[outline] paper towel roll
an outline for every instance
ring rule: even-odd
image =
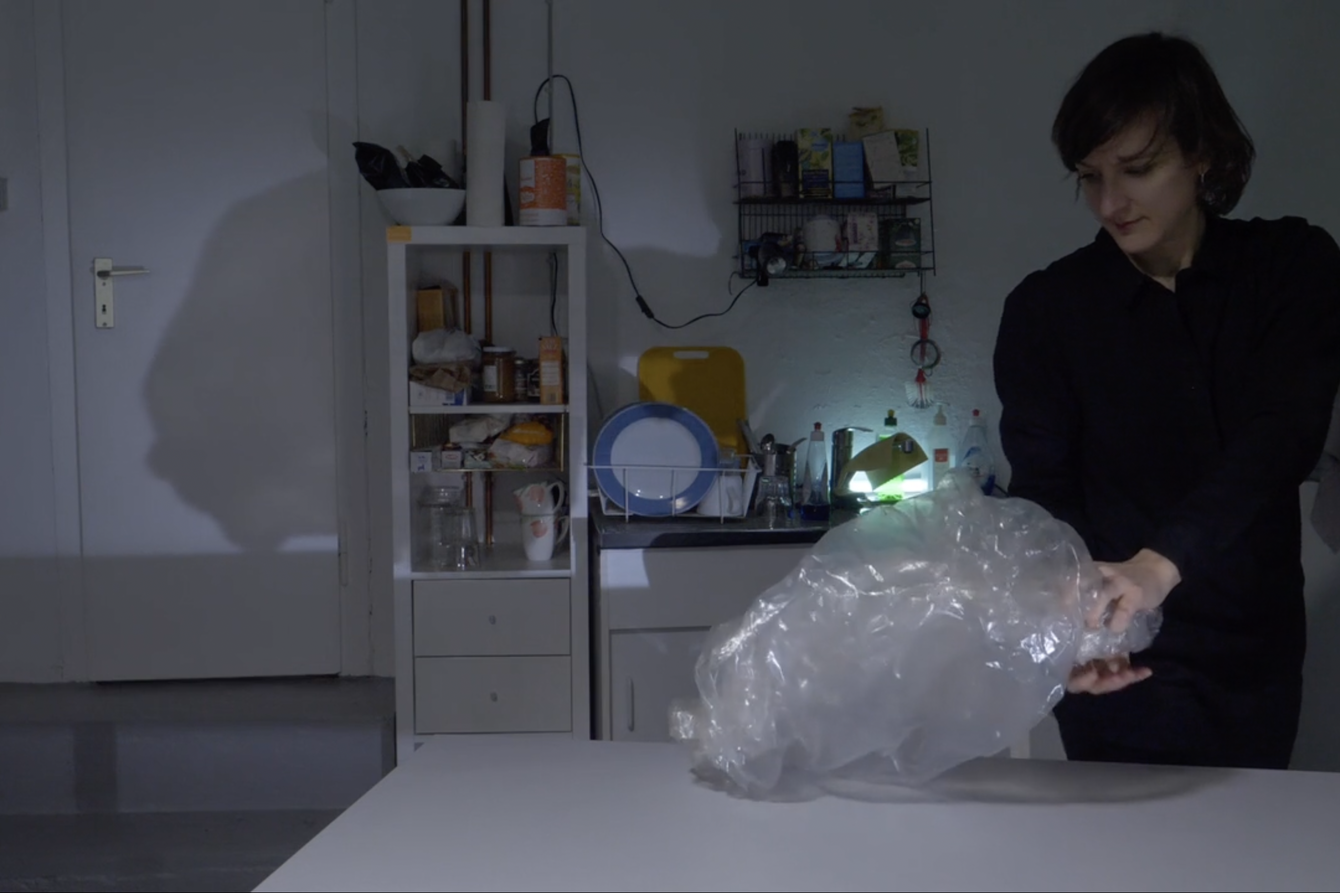
[[[466,221],[469,226],[503,226],[505,221],[504,200],[505,140],[505,109],[502,103],[495,101],[470,101],[467,106]]]

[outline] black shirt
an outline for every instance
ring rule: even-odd
[[[1305,645],[1299,485],[1309,476],[1323,448],[1340,379],[1340,250],[1329,234],[1299,218],[1236,220],[1210,218],[1194,263],[1177,275],[1175,293],[1139,271],[1104,231],[1078,251],[1029,276],[1007,297],[994,358],[996,386],[1003,405],[999,436],[1011,469],[1010,495],[1033,500],[1077,529],[1098,561],[1124,561],[1146,546],[1175,562],[1183,578],[1164,604],[1164,627],[1149,653],[1219,677],[1298,673]]]

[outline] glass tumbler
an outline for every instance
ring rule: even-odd
[[[447,487],[427,487],[421,493],[419,499],[421,514],[421,561],[428,569],[444,571],[474,569],[479,563],[478,531],[474,509],[463,504],[460,490]]]
[[[768,528],[789,527],[793,514],[790,481],[779,475],[764,475],[759,478],[757,494],[755,500],[755,516],[762,520]]]

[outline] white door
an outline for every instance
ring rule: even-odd
[[[330,222],[327,176],[324,3],[319,0],[197,2],[66,0],[63,15],[69,216],[77,395],[78,469],[81,507],[88,668],[94,680],[325,674],[340,671],[340,614]],[[113,327],[95,326],[94,258],[122,267],[143,266],[147,275],[113,277]]]

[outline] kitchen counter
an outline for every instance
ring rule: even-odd
[[[600,549],[691,548],[718,546],[813,544],[833,527],[857,516],[855,512],[835,512],[829,522],[797,521],[787,528],[769,528],[760,518],[748,517],[739,519],[710,517],[690,513],[676,518],[659,518],[611,516],[603,514],[597,501],[593,501],[590,511],[595,546]]]
[[[295,891],[896,890],[1334,890],[1340,883],[1340,855],[1333,832],[1340,819],[1340,774],[1244,771],[990,759],[962,766],[925,790],[882,789],[797,803],[762,803],[739,799],[694,782],[681,745],[508,738],[434,739],[372,789],[257,888],[264,893]]]

